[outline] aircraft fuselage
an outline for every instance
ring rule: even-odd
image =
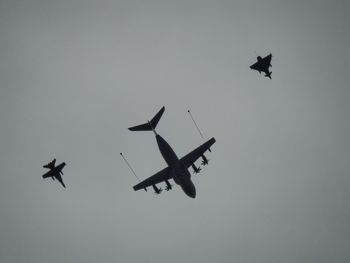
[[[186,167],[182,164],[177,156],[171,147],[160,135],[156,134],[156,138],[159,149],[164,159],[172,171],[173,175],[173,178],[176,184],[180,185],[182,189],[186,194],[192,198],[195,198],[196,194],[196,190],[194,185],[192,181],[191,180],[191,175]]]

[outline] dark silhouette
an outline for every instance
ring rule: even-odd
[[[165,190],[168,191],[172,189],[172,186],[168,180],[165,180],[166,186]]]
[[[190,165],[192,166],[194,174],[198,174],[201,170],[201,167],[198,167],[194,164]]]
[[[61,175],[63,175],[62,169],[63,169],[66,164],[67,163],[63,162],[57,166],[55,166],[56,159],[53,159],[52,161],[42,167],[45,168],[50,169],[50,171],[49,171],[42,176],[44,179],[47,178],[51,177],[54,181],[55,179],[55,178],[61,183],[64,188],[66,187],[64,183],[63,182]]]
[[[202,161],[201,163],[204,167],[204,165],[208,165],[209,161],[208,160],[205,156],[204,154],[201,155]]]
[[[195,198],[196,194],[196,189],[191,179],[191,175],[188,170],[189,167],[195,167],[194,164],[197,159],[204,156],[205,151],[216,142],[215,138],[212,138],[191,152],[180,159],[177,156],[171,147],[155,130],[156,127],[165,109],[164,105],[159,112],[155,116],[152,120],[140,125],[129,128],[132,131],[153,131],[155,135],[158,146],[161,153],[168,166],[162,170],[133,187],[135,191],[142,189],[147,189],[147,187],[152,186],[156,194],[160,194],[162,190],[161,188],[157,188],[156,184],[165,181],[167,191],[173,189],[168,180],[173,179],[176,184],[180,185],[183,191],[190,197]],[[196,167],[198,173],[200,169]]]
[[[270,54],[263,58],[262,59],[259,55],[257,58],[257,62],[250,66],[251,69],[256,70],[261,74],[261,72],[263,72],[265,73],[265,77],[269,77],[271,79],[272,70],[271,73],[268,68],[273,66],[271,64],[272,54]]]

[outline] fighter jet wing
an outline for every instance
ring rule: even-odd
[[[43,175],[42,174],[42,178],[45,178],[43,179],[47,178],[52,177],[53,173],[52,175],[53,170],[52,172],[51,170],[49,171]]]
[[[186,168],[188,168],[199,158],[209,149],[211,145],[213,145],[216,141],[214,137],[212,138],[188,154],[181,158],[181,160],[180,160]]]
[[[133,188],[135,191],[146,188],[153,185],[157,184],[166,180],[168,180],[172,178],[172,174],[170,173],[170,169],[171,168],[167,167],[162,170],[158,172],[152,176],[146,179],[133,187]]]
[[[270,54],[265,57],[261,59],[255,63],[250,66],[251,69],[256,70],[260,72],[268,72],[269,68],[271,64],[272,54]]]
[[[249,67],[252,69],[259,71],[263,71],[263,66],[262,68],[261,62],[257,62],[253,64]]]
[[[269,55],[263,58],[263,62],[265,66],[266,65],[268,67],[269,67],[271,62],[272,56],[272,54],[269,54]]]

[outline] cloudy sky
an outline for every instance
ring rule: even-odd
[[[0,166],[0,263],[22,263],[165,262],[310,263],[348,262],[350,255],[350,161],[350,89],[349,84],[350,52],[350,5],[348,1],[303,0],[291,1],[272,0],[212,1],[187,0],[171,1],[66,0],[58,1],[36,0],[0,0]],[[151,132],[131,133],[127,128],[151,118],[164,105],[166,109],[157,129],[181,157],[203,142],[186,111],[190,109],[206,138],[215,137],[217,142],[208,156],[210,163],[199,176],[192,177],[197,189],[197,199],[188,198],[178,187],[159,196],[144,191],[134,192],[132,186],[138,182],[120,157],[119,152],[123,152],[140,178],[144,179],[166,166]],[[40,178],[45,171],[41,166],[54,158],[67,163],[64,172],[65,190],[56,182]],[[272,81],[249,69],[258,54],[263,56],[273,53]]]

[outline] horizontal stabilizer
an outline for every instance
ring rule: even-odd
[[[43,166],[43,168],[52,169],[56,168],[55,167],[55,165],[56,159],[53,159],[52,161],[47,164]]]
[[[151,131],[152,129],[152,128],[149,123],[144,123],[146,124],[140,124],[142,125],[135,126],[128,128],[130,131]]]
[[[146,123],[139,125],[128,128],[131,131],[150,131],[155,129],[159,121],[165,110],[165,109],[164,105],[160,110],[152,119],[152,120],[147,123]]]

